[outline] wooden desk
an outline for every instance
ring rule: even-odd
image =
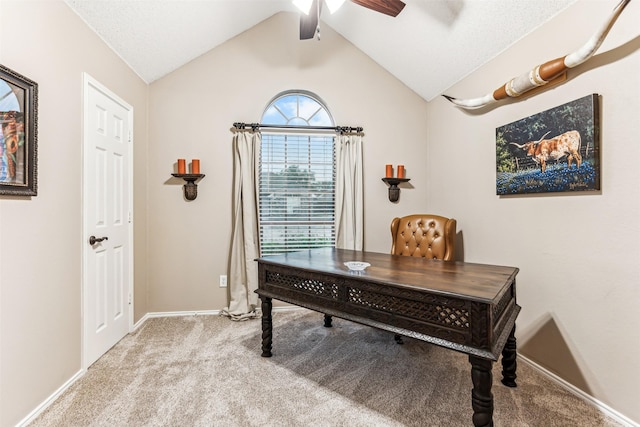
[[[502,352],[503,384],[516,387],[516,355],[515,322],[520,309],[516,302],[516,282],[517,268],[457,262],[448,262],[376,253],[325,248],[259,258],[259,288],[257,292],[262,300],[262,357],[272,357],[272,298],[324,313],[326,326],[330,326],[331,315],[425,341],[468,354],[471,365],[473,422],[474,426],[492,426],[493,405],[491,368]],[[349,272],[344,261],[363,261],[372,264],[363,273]]]

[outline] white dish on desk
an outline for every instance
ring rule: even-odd
[[[364,271],[366,268],[370,266],[370,263],[364,262],[354,261],[350,261],[348,262],[344,262],[344,264],[349,270],[354,271]]]

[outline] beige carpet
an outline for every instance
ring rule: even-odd
[[[274,313],[273,358],[260,358],[260,320],[232,322],[226,318],[215,316],[176,317],[150,319],[134,334],[126,337],[96,363],[31,425],[35,427],[46,426],[261,426],[472,426],[470,365],[466,356],[406,337],[404,346],[396,344],[392,334],[334,318],[334,328],[324,328],[321,314],[303,310]],[[619,426],[615,422],[602,416],[595,409],[523,363],[518,366],[518,388],[510,389],[499,383],[501,365],[494,363],[494,424],[501,427],[528,426]]]

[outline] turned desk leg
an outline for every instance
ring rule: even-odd
[[[272,355],[272,298],[266,297],[261,297],[262,303],[261,307],[262,309],[262,357],[271,357]]]
[[[502,373],[503,378],[501,380],[503,384],[509,387],[516,387],[517,385],[515,381],[517,377],[516,373],[517,365],[517,359],[515,331],[515,324],[508,338],[502,353],[502,364],[503,368]]]
[[[493,427],[493,422],[492,418],[493,412],[493,396],[491,392],[492,384],[492,361],[474,356],[469,356],[469,360],[472,366],[471,372],[473,385],[472,395],[473,423],[474,427]]]
[[[332,316],[325,314],[324,315],[324,327],[328,327],[326,328],[332,327]]]

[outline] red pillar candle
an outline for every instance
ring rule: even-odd
[[[393,168],[391,164],[387,164],[386,166],[386,170],[385,177],[388,178],[392,178],[393,176]]]
[[[186,172],[186,164],[185,159],[178,159],[178,174],[185,174]]]
[[[397,170],[397,178],[405,178],[405,172],[404,165],[398,165]]]
[[[200,174],[200,160],[198,159],[192,159],[192,163],[191,167],[193,175],[194,174]]]

